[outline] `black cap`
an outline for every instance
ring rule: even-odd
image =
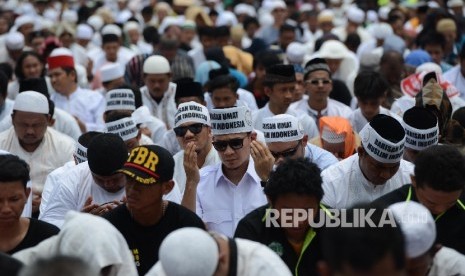
[[[283,83],[294,82],[296,81],[295,74],[295,70],[293,65],[276,64],[271,66],[266,69],[265,80],[265,82],[274,83]]]
[[[93,138],[88,147],[87,153],[88,163],[90,170],[94,173],[101,176],[108,176],[112,175],[118,171],[123,166],[126,161],[128,156],[128,152],[126,144],[124,142],[118,135],[109,133],[103,133]]]
[[[370,123],[370,125],[380,136],[389,141],[393,143],[397,143],[403,140],[405,136],[405,132],[404,128],[399,121],[392,117],[384,114],[379,114],[374,117]]]
[[[167,150],[162,147],[154,145],[138,146],[132,150],[129,157],[123,167],[118,171],[134,179],[138,182],[145,185],[151,185],[171,180],[173,178],[174,170],[174,160],[171,154]]]
[[[325,60],[326,59],[318,58],[314,58],[306,63],[305,66],[304,71],[304,75],[305,79],[311,72],[322,70],[328,72],[331,76],[331,72],[330,69]]]
[[[195,82],[190,78],[182,78],[184,79],[179,79],[175,82],[177,86],[176,87],[175,100],[176,100],[183,97],[198,97],[202,99],[204,98],[201,84],[199,82]]]

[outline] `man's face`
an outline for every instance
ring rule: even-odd
[[[322,145],[323,149],[327,150],[327,151],[332,153],[335,157],[339,159],[343,159],[344,158],[345,150],[345,142],[337,143],[329,143],[326,141],[322,139]]]
[[[369,155],[364,149],[360,147],[359,150],[359,164],[360,168],[366,179],[375,185],[383,185],[396,174],[400,166],[400,162],[394,163],[382,163],[376,160]]]
[[[49,116],[45,114],[34,113],[28,112],[19,111],[15,111],[12,117],[12,121],[14,128],[16,134],[21,145],[32,146],[38,146],[42,141],[48,125],[49,121]]]
[[[127,33],[129,39],[132,44],[137,44],[138,40],[139,42],[140,34],[138,30],[129,30]]]
[[[275,159],[275,165],[279,165],[284,162],[286,158],[295,159],[299,158],[303,158],[305,154],[305,140],[297,140],[299,141],[285,142],[275,142],[267,143],[267,146],[271,152]]]
[[[102,48],[105,53],[106,60],[110,62],[115,62],[117,61],[117,57],[118,51],[120,47],[120,43],[118,42],[105,42],[107,43],[103,44]]]
[[[279,24],[280,25],[286,20],[287,16],[287,9],[281,8],[275,8],[271,13],[274,18],[274,20],[275,24]]]
[[[324,32],[322,33],[328,33],[332,30],[334,26],[332,22],[322,22],[318,25],[320,25],[320,29]]]
[[[31,42],[31,46],[35,52],[39,53],[41,50],[45,42],[45,38],[43,37],[34,37]]]
[[[276,106],[279,106],[280,108],[287,109],[292,102],[293,100],[295,89],[295,82],[291,82],[287,83],[278,83],[274,84],[272,88],[265,87],[265,91],[266,93],[269,98],[270,103],[272,103]]]
[[[205,51],[215,46],[216,44],[215,38],[208,36],[203,35],[203,36],[200,37],[200,42],[202,45],[203,46],[203,50]]]
[[[369,123],[373,118],[373,117],[379,114],[381,104],[384,100],[384,97],[373,100],[372,99],[368,100],[360,100],[358,97],[358,105],[360,108],[362,114],[367,120]]]
[[[116,193],[122,189],[125,185],[126,183],[126,179],[124,175],[120,173],[118,173],[108,176],[104,176],[93,173],[92,172],[92,176],[96,184],[106,191],[110,193]]]
[[[183,29],[181,32],[180,42],[186,43],[187,44],[191,43],[194,38],[195,38],[196,32],[194,29]]]
[[[238,142],[240,139],[242,142],[242,147],[233,150],[229,144],[224,151],[219,150],[216,147],[221,160],[224,167],[231,170],[238,169],[243,165],[249,161],[250,155],[250,146],[252,139],[250,134],[242,133],[235,134],[219,135],[213,137],[213,142],[227,142],[231,143]]]
[[[294,31],[285,31],[281,33],[279,38],[281,46],[281,48],[285,51],[287,47],[291,42],[295,41],[296,35]]]
[[[247,35],[249,38],[253,38],[255,34],[259,28],[259,26],[257,24],[253,23],[251,24],[249,24],[245,30],[247,34]]]
[[[209,149],[212,139],[211,132],[211,128],[202,124],[195,122],[189,122],[180,125],[179,128],[186,130],[186,133],[182,136],[177,136],[178,143],[183,149],[186,148],[187,144],[191,142],[194,142],[196,146],[196,151],[199,152]],[[201,132],[196,133],[199,129]]]
[[[314,221],[314,215],[318,213],[319,207],[319,203],[318,199],[314,196],[292,193],[288,193],[283,195],[278,196],[272,203],[273,208],[279,211],[280,214],[282,215],[285,210],[293,210],[291,214],[294,214],[294,210],[299,210],[305,211],[308,216],[305,220],[299,220],[299,223],[297,227],[284,227],[282,228],[288,238],[300,239],[305,237],[306,234],[310,228],[309,221],[311,222]],[[291,215],[289,219],[284,222],[288,223],[297,221],[297,218],[295,218]],[[312,212],[307,211],[312,209]]]
[[[161,204],[162,199],[163,195],[168,193],[172,190],[168,186],[168,182],[157,183],[150,185],[141,184],[134,179],[126,175],[126,184],[125,188],[126,192],[127,204],[128,209],[132,212],[138,212],[148,209],[152,208],[157,205]]]
[[[333,88],[331,79],[328,72],[324,71],[317,71],[310,73],[307,77],[305,84],[306,89],[309,93],[309,97],[317,102],[326,101],[329,95]]]
[[[34,28],[34,24],[30,23],[26,24],[25,24],[19,28],[18,27],[18,31],[22,33],[23,34],[25,38],[29,37],[29,35],[32,31],[33,33]]]
[[[416,183],[412,181],[415,188],[415,192],[418,199],[420,203],[430,210],[433,215],[438,215],[446,211],[450,208],[455,205],[458,199],[462,193],[462,190],[454,191],[450,192],[438,191],[433,189],[426,184],[419,187]]]
[[[0,228],[10,225],[17,222],[20,218],[30,192],[30,188],[25,188],[21,181],[0,181]]]
[[[144,80],[146,86],[147,86],[148,90],[152,97],[157,98],[162,98],[165,92],[168,89],[170,80],[171,79],[169,74],[146,74]]]
[[[218,88],[211,92],[211,99],[214,107],[217,108],[223,108],[232,107],[236,105],[236,102],[238,98],[238,95],[233,91],[229,88],[225,87],[221,88]]]
[[[313,32],[315,32],[318,28],[318,21],[317,16],[309,16],[306,20],[310,30]]]
[[[303,74],[301,73],[297,73],[295,74],[296,78],[295,92],[294,94],[293,101],[297,101],[301,99],[305,93],[305,87],[304,83]]]
[[[63,47],[69,48],[74,41],[74,39],[72,35],[68,33],[64,33],[59,37],[61,44],[62,42]]]
[[[69,91],[71,85],[75,84],[75,79],[76,75],[72,72],[68,74],[66,71],[61,68],[56,68],[51,70],[50,70],[48,74],[51,80],[52,87],[59,93],[68,93],[72,91]]]
[[[30,55],[23,59],[22,68],[23,73],[26,79],[35,78],[39,78],[41,75],[43,70],[43,66],[40,62],[35,56]]]
[[[442,59],[444,55],[444,52],[441,46],[442,45],[434,45],[428,44],[430,45],[425,45],[424,50],[428,52],[432,59],[436,64],[440,64]]]

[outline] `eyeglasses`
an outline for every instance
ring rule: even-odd
[[[275,159],[279,159],[281,157],[286,158],[294,156],[296,153],[301,144],[301,141],[299,141],[299,143],[293,148],[280,152],[276,152],[270,151],[273,156]]]
[[[198,123],[187,126],[181,127],[182,126],[173,128],[174,132],[175,132],[176,136],[180,137],[184,137],[187,132],[187,130],[194,134],[199,134],[202,130],[203,126],[205,126],[206,125],[201,123]]]
[[[228,140],[220,141],[216,141],[212,142],[213,146],[217,151],[222,152],[226,150],[228,146],[232,149],[234,150],[238,150],[242,148],[244,139],[249,136],[246,136],[242,138],[237,138]]]
[[[321,84],[326,85],[331,83],[332,81],[328,79],[314,79],[312,80],[305,81],[307,82],[305,83],[309,83],[313,85],[319,85]]]

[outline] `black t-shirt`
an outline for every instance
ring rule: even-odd
[[[458,202],[439,217],[434,215],[436,222],[437,237],[436,242],[459,251],[461,254],[465,254],[465,209]],[[405,185],[377,199],[372,203],[384,207],[386,207],[394,203],[406,201],[409,193],[409,189],[411,189],[411,200],[417,202],[418,202],[414,188],[410,185]],[[465,197],[463,193],[458,199],[465,204]]]
[[[300,262],[298,263],[300,256],[296,254],[293,248],[290,244],[281,228],[273,227],[266,227],[266,223],[264,219],[268,205],[266,205],[256,209],[244,217],[239,223],[235,232],[235,237],[247,239],[261,243],[267,246],[280,256],[293,274],[295,274],[297,265],[298,265],[298,275],[317,275],[316,264],[321,257],[318,230],[316,230],[316,235],[308,246],[301,255],[302,255]]]
[[[133,255],[139,275],[145,275],[158,260],[158,253],[161,243],[165,237],[173,231],[185,227],[196,227],[205,229],[204,223],[196,214],[184,207],[173,202],[169,202],[164,215],[156,225],[150,226],[143,226],[139,224],[133,219],[125,205],[121,205],[104,215],[104,217],[120,231],[126,240]]]
[[[27,248],[34,247],[42,241],[46,239],[59,233],[59,228],[49,223],[36,219],[30,218],[30,222],[28,230],[24,238],[16,247],[6,253],[10,255]]]

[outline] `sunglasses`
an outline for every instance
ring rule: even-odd
[[[280,152],[276,152],[270,151],[273,156],[275,159],[279,159],[281,157],[286,158],[294,156],[296,153],[301,144],[301,141],[299,141],[299,143],[293,148]]]
[[[327,79],[314,79],[312,80],[306,81],[306,82],[311,84],[313,85],[317,85],[321,84],[326,85],[331,83],[331,80]]]
[[[195,135],[195,134],[199,134],[202,130],[203,126],[205,126],[206,125],[201,123],[198,123],[187,126],[181,127],[182,126],[173,128],[174,132],[175,132],[176,136],[180,137],[184,137],[188,130]]]
[[[212,142],[213,146],[217,151],[222,152],[226,150],[228,146],[232,149],[234,150],[238,150],[242,148],[244,139],[249,136],[244,136],[246,137],[220,141],[216,141]]]

